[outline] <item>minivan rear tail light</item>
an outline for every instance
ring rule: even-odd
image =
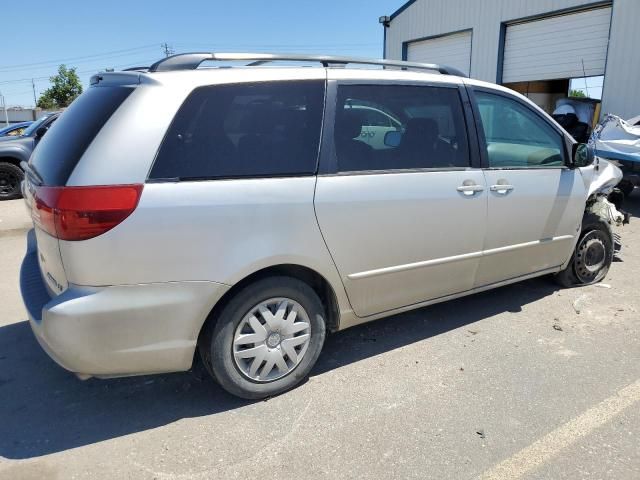
[[[109,231],[127,218],[137,207],[143,188],[141,183],[131,185],[99,186],[71,186],[59,187],[39,186],[35,188],[32,212],[34,223],[49,234],[62,240],[73,241],[90,239]]]

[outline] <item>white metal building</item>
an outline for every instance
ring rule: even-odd
[[[570,79],[604,75],[602,97],[602,112],[609,112],[627,118],[640,114],[640,0],[609,0],[605,1],[581,0],[410,0],[385,20],[385,58],[438,63],[453,66],[474,78],[504,84],[529,95],[539,104],[553,100],[559,95],[566,95]]]

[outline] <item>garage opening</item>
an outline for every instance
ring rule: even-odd
[[[563,105],[571,105],[580,121],[592,127],[600,115],[600,102],[605,71],[612,7],[607,5],[595,8],[505,25],[503,51],[502,84],[525,95],[551,115]]]

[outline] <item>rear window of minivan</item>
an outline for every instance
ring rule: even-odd
[[[59,117],[40,141],[34,151],[30,160],[30,164],[42,178],[45,185],[54,186],[64,186],[68,180],[73,170],[87,148],[110,117],[133,91],[133,87],[113,86],[105,87],[92,87],[73,101],[66,111]]]
[[[166,135],[150,173],[149,178],[157,181],[178,179],[183,180],[309,175],[316,173],[324,99],[324,81],[313,80],[215,85],[196,88],[185,101],[176,115]]]

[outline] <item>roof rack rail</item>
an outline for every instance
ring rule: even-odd
[[[380,60],[357,57],[331,56],[295,54],[245,53],[213,53],[203,52],[199,53],[187,53],[172,55],[153,64],[148,68],[148,72],[161,72],[181,70],[194,70],[204,61],[241,61],[250,62],[246,66],[256,66],[275,61],[308,62],[320,62],[324,67],[335,66],[344,66],[348,64],[373,65],[411,69],[436,71],[442,74],[466,77],[464,73],[454,68],[443,65],[380,59]]]
[[[136,66],[132,67],[126,68],[122,70],[123,72],[128,71],[139,71],[144,72],[148,71],[149,67],[147,66]]]

